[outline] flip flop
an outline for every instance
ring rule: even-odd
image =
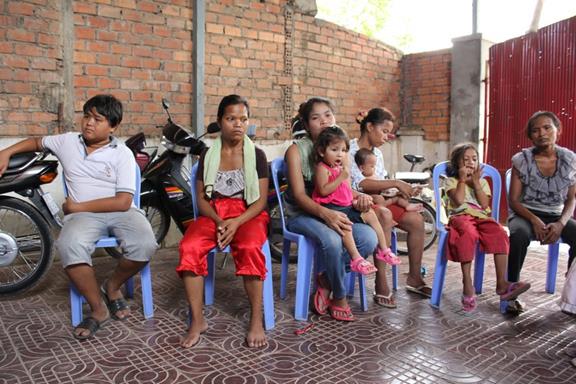
[[[396,308],[397,306],[396,302],[394,300],[392,290],[387,296],[385,295],[374,293],[373,295],[373,299],[376,304],[383,307],[388,308]]]
[[[422,285],[417,287],[409,286],[411,285],[406,285],[406,290],[409,292],[417,294],[427,298],[431,298],[431,288],[424,284]]]
[[[356,320],[355,319],[350,307],[348,305],[345,307],[338,306],[334,305],[330,305],[329,308],[330,316],[334,319],[340,321],[352,322]]]
[[[530,287],[530,283],[520,282],[516,282],[509,284],[507,290],[502,294],[500,294],[500,300],[503,301],[508,301],[516,299],[519,295],[527,291]]]
[[[99,321],[92,317],[86,317],[79,325],[74,328],[74,330],[81,329],[89,330],[89,334],[85,335],[75,334],[77,333],[73,332],[74,337],[79,340],[86,340],[92,338],[95,334],[109,319],[109,318],[102,321]]]
[[[114,320],[125,321],[129,315],[122,317],[117,316],[117,312],[124,310],[129,309],[129,305],[123,297],[117,299],[111,300],[109,298],[106,291],[105,284],[103,284],[100,288],[102,296],[111,316]]]
[[[323,284],[323,280],[320,279],[320,275],[317,275],[316,278],[317,285],[317,289],[314,295],[314,308],[315,312],[319,315],[324,315],[328,313],[328,309],[330,305],[330,289]]]

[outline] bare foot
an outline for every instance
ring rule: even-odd
[[[246,338],[246,342],[249,348],[261,348],[267,346],[267,341],[264,329],[263,330],[262,324],[256,325],[251,324],[247,333]]]
[[[188,348],[192,347],[198,343],[200,338],[200,335],[206,331],[208,327],[206,322],[204,321],[198,326],[192,325],[189,329],[187,334],[183,338],[180,342],[180,346],[184,348]]]
[[[418,212],[422,211],[423,207],[423,205],[419,203],[410,203],[406,205],[405,210],[408,212]]]

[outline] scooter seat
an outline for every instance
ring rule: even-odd
[[[21,153],[14,155],[10,158],[7,170],[17,169],[18,168],[29,162],[37,156],[37,153],[33,152],[24,152],[26,153]]]
[[[409,163],[416,164],[423,162],[425,159],[425,157],[421,155],[404,154],[404,156],[403,156]]]

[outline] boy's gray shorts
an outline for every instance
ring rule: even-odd
[[[92,254],[95,249],[95,244],[100,238],[112,236],[116,237],[123,251],[123,257],[131,261],[148,262],[158,247],[153,231],[142,210],[133,208],[127,211],[98,213],[84,212],[68,214],[64,218],[64,225],[56,242],[56,248],[59,253],[63,267],[79,264],[85,264],[92,265]]]

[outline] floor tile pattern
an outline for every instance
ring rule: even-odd
[[[435,310],[425,300],[406,292],[402,287],[397,293],[398,308],[393,310],[381,308],[370,302],[369,312],[361,312],[358,297],[350,302],[359,321],[352,323],[338,323],[325,316],[310,315],[315,327],[299,337],[294,331],[308,324],[292,319],[295,266],[290,269],[289,297],[286,301],[276,300],[276,328],[268,333],[269,345],[262,350],[251,350],[244,346],[245,329],[248,323],[247,304],[240,279],[234,276],[233,264],[230,260],[224,269],[217,272],[215,305],[204,309],[210,328],[192,350],[178,348],[178,342],[185,329],[187,310],[181,282],[173,271],[178,259],[177,249],[166,249],[159,251],[152,264],[155,308],[154,319],[143,320],[138,282],[130,318],[126,322],[111,321],[91,340],[80,342],[71,337],[67,279],[56,262],[46,279],[35,289],[19,297],[0,299],[0,383],[74,383],[93,384],[116,383],[292,383],[296,384],[335,383],[576,383],[576,368],[571,365],[568,353],[576,349],[576,319],[560,312],[557,305],[566,265],[566,252],[562,253],[556,295],[545,294],[544,287],[546,263],[545,247],[531,248],[522,276],[533,283],[533,288],[522,298],[527,310],[518,317],[502,316],[498,311],[492,261],[487,261],[484,293],[480,296],[478,309],[470,315],[462,311],[460,305],[461,288],[459,265],[449,265],[441,310]],[[96,274],[102,278],[114,267],[114,260],[108,257],[95,259]],[[426,278],[432,282],[435,248],[425,253],[425,262],[431,275]],[[279,265],[274,264],[275,289],[279,283]],[[408,260],[404,257],[400,272],[406,272]]]

